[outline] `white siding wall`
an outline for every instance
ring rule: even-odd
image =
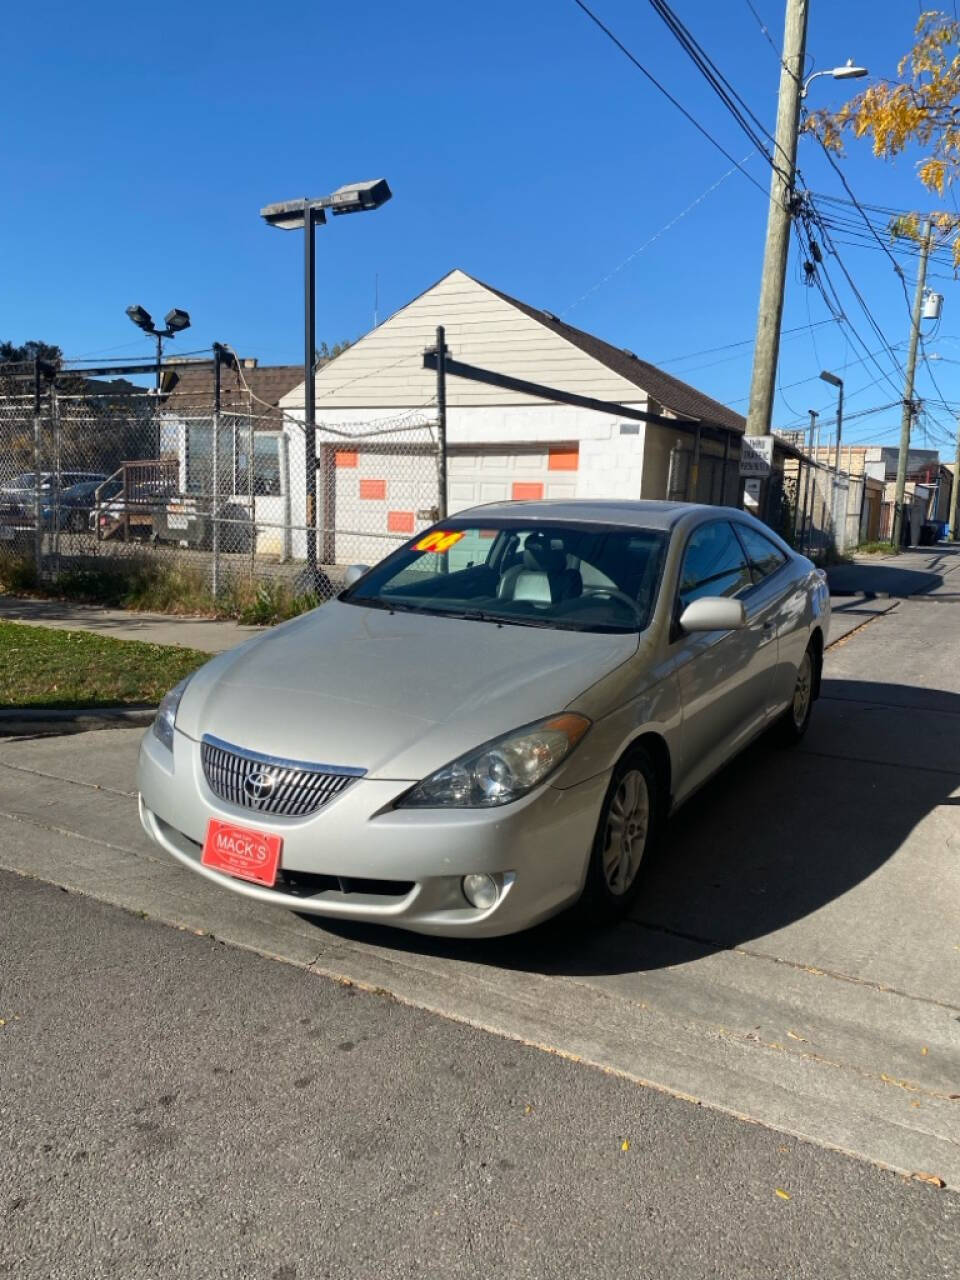
[[[435,344],[437,325],[445,325],[447,345],[453,357],[507,374],[597,398],[621,401],[638,397],[637,386],[624,379],[457,269],[316,373],[317,417],[348,408],[403,408],[421,405],[434,398],[436,375],[422,367],[423,349]],[[447,392],[449,406],[474,405],[537,404],[535,399],[450,377]],[[285,396],[280,405],[289,408],[303,405],[302,385]]]
[[[569,406],[532,403],[520,406],[473,406],[448,409],[449,503],[451,511],[482,501],[510,499],[513,482],[543,482],[543,497],[616,498],[664,497],[664,490],[644,493],[644,448],[661,430],[601,413]],[[337,473],[337,528],[386,533],[386,514],[393,509],[422,510],[436,502],[431,459],[403,453],[405,436],[396,434],[397,452],[380,456],[359,454],[357,468]],[[305,500],[305,454],[302,430],[288,423],[291,507],[294,524],[302,523]],[[409,535],[398,533],[392,540],[364,539],[362,548],[354,538],[338,538],[337,563],[380,558]],[[363,430],[365,426],[404,411],[396,405],[374,409],[341,410],[336,419],[341,428]],[[357,504],[348,485],[354,480],[384,477],[387,489],[382,504]],[[577,470],[551,470],[549,460],[549,448],[579,451]],[[299,529],[293,533],[292,554],[296,559],[305,557],[305,533]],[[483,497],[476,488],[484,472]],[[417,519],[414,528],[424,527],[430,521]],[[318,436],[318,452],[324,439]]]

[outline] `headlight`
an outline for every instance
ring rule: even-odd
[[[590,726],[590,721],[581,715],[565,713],[521,728],[489,742],[445,766],[418,784],[398,802],[399,807],[453,807],[476,808],[507,804],[526,794],[549,776],[575,747]]]
[[[172,752],[174,743],[174,733],[177,710],[188,681],[190,677],[186,677],[166,693],[160,703],[157,712],[152,728],[155,735],[167,749]]]

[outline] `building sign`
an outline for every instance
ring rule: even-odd
[[[741,441],[741,447],[739,471],[740,476],[766,478],[770,474],[773,458],[774,438],[771,434],[766,436],[752,437],[744,436]]]
[[[758,479],[748,479],[744,483],[744,509],[752,513],[757,514],[759,510],[759,506],[761,490],[761,481]]]

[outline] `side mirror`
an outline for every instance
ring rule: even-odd
[[[745,610],[742,601],[725,597],[701,597],[688,605],[679,618],[679,627],[687,633],[742,629],[746,624]]]
[[[353,564],[346,569],[343,580],[343,586],[345,589],[351,586],[369,571],[370,566],[363,564]]]

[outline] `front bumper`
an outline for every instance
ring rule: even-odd
[[[565,790],[546,785],[521,800],[497,809],[393,809],[394,802],[411,787],[411,782],[359,779],[315,814],[302,819],[270,816],[220,800],[210,789],[203,774],[199,744],[177,731],[172,756],[149,729],[141,744],[139,767],[140,817],[148,836],[177,860],[208,879],[244,896],[300,912],[391,925],[431,935],[497,936],[530,927],[576,900],[582,890],[599,814],[609,779],[605,774]],[[281,870],[290,889],[258,887],[202,866],[200,859],[208,821],[214,818],[282,836]],[[471,907],[460,889],[463,875],[490,873],[501,887],[497,903],[487,910]]]

